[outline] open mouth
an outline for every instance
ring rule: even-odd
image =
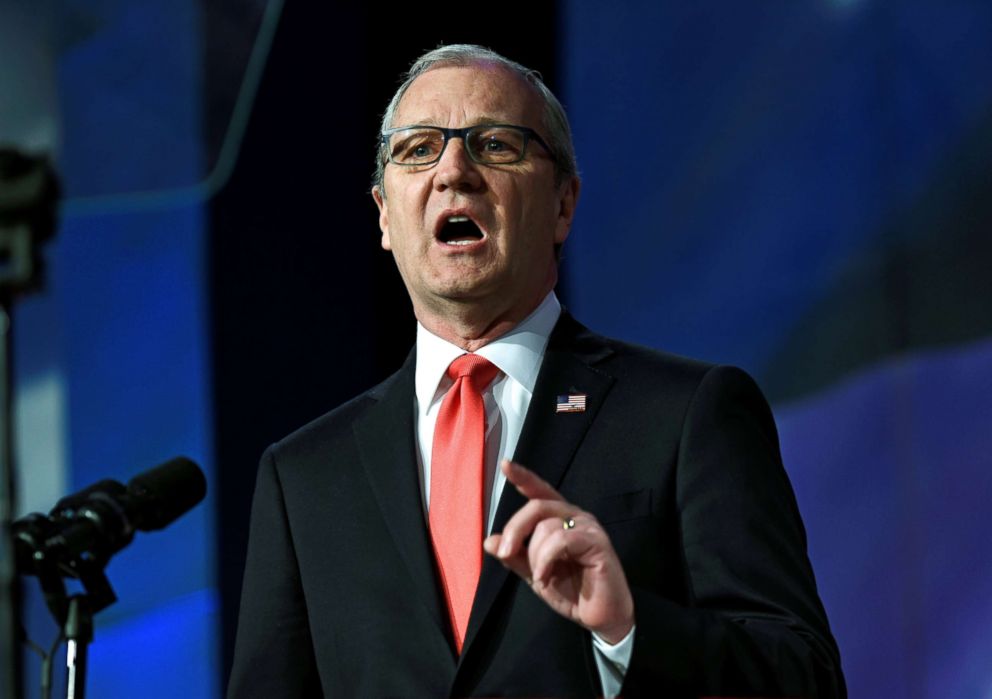
[[[465,246],[475,243],[484,239],[485,235],[478,225],[468,217],[463,215],[455,215],[447,218],[443,223],[437,235],[438,240],[448,245]]]

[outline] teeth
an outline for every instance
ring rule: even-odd
[[[467,222],[470,220],[467,216],[461,215],[457,215],[455,216],[451,216],[446,220],[450,223],[456,223]]]
[[[469,245],[478,241],[474,240],[453,240],[446,243],[449,245],[455,245],[460,246]]]

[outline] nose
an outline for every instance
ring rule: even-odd
[[[483,180],[477,164],[469,157],[463,138],[452,138],[448,142],[435,169],[435,188],[439,191],[450,189],[458,191],[473,191],[481,187]]]

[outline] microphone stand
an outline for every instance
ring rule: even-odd
[[[29,156],[8,148],[0,148],[0,696],[14,698],[22,695],[20,648],[20,599],[11,529],[15,508],[12,389],[13,303],[18,296],[40,288],[43,266],[39,246],[54,235],[56,224],[56,210],[59,193],[57,178],[47,158]]]
[[[88,655],[88,645],[93,639],[92,613],[89,609],[84,596],[74,595],[69,599],[69,612],[64,630],[67,641],[67,699],[83,699],[85,691],[86,670]]]
[[[60,500],[48,516],[36,513],[25,516],[13,523],[17,565],[21,573],[38,577],[47,607],[61,631],[50,652],[39,651],[45,659],[42,668],[42,696],[47,699],[51,684],[51,657],[64,640],[67,644],[67,698],[84,699],[87,671],[88,647],[93,639],[93,616],[116,601],[116,596],[105,574],[105,569],[112,556],[130,543],[136,531],[161,530],[202,500],[206,493],[206,481],[200,467],[185,457],[177,457],[131,479],[127,486],[112,480],[101,481]],[[77,578],[86,593],[67,595],[65,578]]]
[[[67,674],[66,699],[84,699],[89,645],[93,640],[93,615],[115,602],[117,598],[104,572],[109,556],[100,558],[86,554],[67,559],[63,558],[57,550],[51,557],[45,545],[47,520],[39,516],[31,529],[20,533],[22,540],[33,544],[34,554],[32,562],[33,573],[38,577],[49,610],[61,629],[61,638],[67,642],[66,668]],[[64,577],[78,577],[86,593],[67,596]]]

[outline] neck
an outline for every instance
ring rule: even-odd
[[[468,352],[473,352],[507,333],[519,324],[539,306],[547,294],[547,292],[529,304],[498,311],[492,309],[480,308],[478,304],[463,304],[451,303],[441,312],[437,312],[432,309],[414,308],[415,314],[418,320],[428,331]]]

